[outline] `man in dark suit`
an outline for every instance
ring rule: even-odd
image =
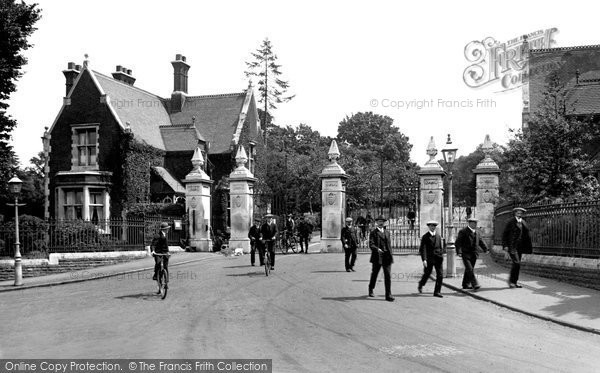
[[[160,225],[160,230],[158,234],[154,236],[151,246],[152,253],[164,254],[168,254],[169,252],[167,237],[167,233],[170,228],[169,224],[166,222],[162,222]],[[160,269],[160,260],[163,260],[164,268],[168,271],[168,265],[169,257],[165,255],[156,256],[154,254],[155,263],[153,280],[156,280]]]
[[[387,301],[393,302],[394,298],[391,293],[391,267],[393,262],[393,258],[391,250],[391,242],[389,233],[385,230],[384,225],[387,219],[386,219],[381,215],[375,219],[377,227],[370,232],[369,242],[369,246],[372,251],[370,261],[372,264],[372,271],[369,284],[369,297],[374,297],[373,291],[375,287],[377,279],[380,269],[383,269],[385,288],[385,297]]]
[[[532,254],[532,244],[529,229],[522,216],[526,210],[521,207],[513,208],[514,218],[510,219],[506,225],[503,234],[502,243],[504,251],[508,251],[512,264],[508,285],[511,288],[522,288],[518,283],[522,254]]]
[[[264,216],[266,220],[261,227],[260,233],[264,242],[265,248],[269,252],[271,260],[271,270],[274,270],[275,260],[275,250],[274,252],[275,240],[277,239],[278,231],[277,226],[273,220],[273,215],[268,214]]]
[[[345,267],[347,272],[354,271],[353,267],[355,263],[357,255],[358,240],[356,230],[352,225],[352,218],[348,217],[345,221],[347,225],[343,227],[341,231],[341,239],[342,243],[345,253]]]
[[[254,266],[255,264],[255,253],[258,249],[259,261],[261,266],[265,264],[263,263],[264,259],[264,249],[261,244],[260,239],[261,237],[259,225],[260,225],[260,219],[256,218],[254,221],[254,223],[250,229],[248,234],[248,238],[250,239],[251,250],[250,255],[251,265]]]
[[[474,269],[479,253],[479,251],[488,252],[488,249],[477,230],[477,219],[473,218],[468,218],[468,226],[460,230],[455,243],[457,256],[461,257],[465,268],[462,284],[462,289],[471,289],[478,290],[480,287],[474,273]]]
[[[443,241],[441,236],[436,231],[438,222],[433,220],[427,222],[427,224],[429,231],[422,236],[419,252],[423,261],[424,273],[418,285],[418,289],[419,293],[422,293],[422,289],[431,274],[434,267],[436,271],[436,279],[434,291],[434,296],[436,297],[443,298],[441,291],[443,276]]]

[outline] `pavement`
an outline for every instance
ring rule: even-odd
[[[519,283],[524,287],[512,289],[508,287],[507,282],[509,269],[496,264],[487,254],[481,254],[474,271],[482,288],[477,291],[462,289],[462,274],[464,270],[461,259],[457,257],[457,276],[452,278],[444,277],[444,288],[441,293],[457,292],[518,312],[565,326],[600,335],[600,291],[572,285],[554,280],[521,273]],[[0,292],[14,291],[86,281],[150,270],[154,265],[153,258],[149,257],[123,263],[31,278],[23,278],[23,286],[14,286],[14,280],[0,281]],[[416,255],[395,256],[392,272],[392,292],[395,296],[393,281],[414,281],[416,290],[418,280],[422,274],[422,266],[420,257]],[[195,252],[178,252],[171,255],[169,267],[174,267],[190,263],[206,261],[221,253]],[[318,238],[310,244],[309,255],[319,255]],[[432,293],[434,282],[432,277],[424,287],[424,294]],[[368,260],[368,254],[359,254],[362,260]],[[305,254],[288,254],[292,255],[307,255]]]

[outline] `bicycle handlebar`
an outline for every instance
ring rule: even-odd
[[[171,256],[171,253],[157,253],[153,251],[152,250],[151,255],[156,256]]]

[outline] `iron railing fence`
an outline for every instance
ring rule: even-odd
[[[524,206],[527,211],[523,216],[530,230],[534,254],[575,257],[600,258],[600,200],[579,202],[570,202],[558,204],[540,204]],[[496,209],[494,225],[494,244],[502,245],[502,236],[504,228],[509,219],[513,218],[513,204],[500,206]]]
[[[150,244],[162,221],[169,221],[172,227],[167,234],[169,245],[183,245],[187,237],[187,223],[184,219],[169,217],[146,217],[142,219],[113,219],[94,222],[79,220],[47,220],[35,225],[20,225],[19,230],[20,253],[26,257],[44,257],[50,253],[73,252],[127,251],[144,250],[146,246]],[[0,224],[0,257],[14,257],[15,236],[14,221],[7,224]]]
[[[393,254],[417,254],[420,244],[420,236],[418,227],[411,228],[409,225],[387,225],[386,230],[390,232],[391,245]],[[366,230],[364,236],[359,229],[357,234],[359,238],[359,246],[357,252],[362,253],[370,253],[369,242],[370,231]]]

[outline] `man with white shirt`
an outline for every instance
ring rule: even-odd
[[[422,293],[422,289],[432,272],[434,267],[436,271],[436,281],[433,295],[436,297],[443,298],[441,291],[443,276],[443,259],[444,245],[442,237],[436,231],[438,222],[433,220],[427,222],[428,231],[422,236],[419,250],[423,263],[424,273],[418,285],[418,289],[419,293]]]
[[[503,249],[507,251],[512,262],[512,265],[508,285],[511,288],[521,288],[522,286],[518,284],[519,273],[522,254],[532,254],[532,244],[528,226],[522,216],[527,211],[521,207],[517,207],[513,209],[514,219],[511,218],[506,225],[503,233],[502,242]]]
[[[462,289],[474,289],[476,292],[480,287],[474,273],[474,268],[479,255],[479,251],[488,252],[488,249],[477,230],[477,219],[473,218],[468,218],[468,226],[460,230],[455,243],[457,256],[461,257],[465,268],[462,284]]]

